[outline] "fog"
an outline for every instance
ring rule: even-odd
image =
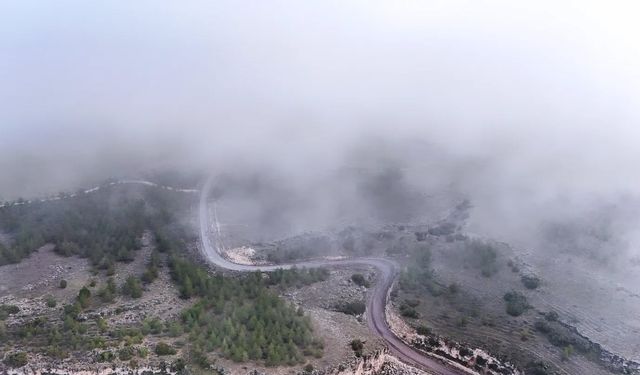
[[[324,1],[320,2],[264,1],[107,2],[10,0],[0,3],[0,199],[37,196],[86,186],[109,177],[136,176],[145,171],[161,169],[195,170],[237,176],[259,176],[290,200],[295,221],[318,225],[343,216],[339,210],[355,213],[351,219],[375,215],[392,222],[426,217],[433,202],[416,204],[424,196],[441,197],[449,204],[468,197],[474,206],[468,229],[533,247],[543,225],[553,221],[597,223],[617,239],[613,251],[634,251],[636,216],[633,212],[639,190],[640,134],[640,27],[636,20],[640,6],[634,2],[537,2],[525,5],[508,1],[481,2],[473,1]]]

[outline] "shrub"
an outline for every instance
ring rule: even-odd
[[[351,302],[340,304],[336,307],[337,311],[343,312],[343,313],[356,316],[356,315],[360,315],[364,313],[366,309],[366,304],[362,301],[354,301],[356,302]]]
[[[559,315],[558,313],[554,311],[550,311],[545,314],[545,319],[548,321],[553,322],[551,321],[556,321],[559,319]]]
[[[7,354],[4,359],[4,364],[8,366],[13,368],[17,368],[25,366],[28,362],[28,357],[26,353],[21,351],[19,352],[15,352]]]
[[[416,327],[416,332],[421,335],[426,336],[430,335],[432,334],[432,330],[431,328],[424,325],[419,325],[421,326]]]
[[[562,361],[565,361],[569,359],[569,357],[573,354],[574,350],[572,345],[568,345],[563,348],[563,349],[561,357]]]
[[[99,362],[110,362],[114,360],[115,358],[115,354],[110,351],[104,351],[100,353],[99,353],[96,359],[98,363]]]
[[[118,358],[123,361],[127,361],[132,359],[134,355],[134,350],[132,347],[128,346],[123,348],[118,351]]]
[[[357,273],[352,275],[351,279],[355,284],[359,286],[363,286],[367,288],[371,285],[370,284],[369,281],[361,274]]]
[[[145,347],[138,347],[137,350],[137,356],[141,358],[146,358],[149,350]]]
[[[304,372],[308,373],[312,373],[314,369],[313,365],[310,363],[308,363],[308,364],[304,366]]]
[[[67,281],[63,279],[61,280],[60,280],[59,284],[59,288],[64,289],[67,287]]]
[[[420,304],[420,300],[416,299],[406,299],[404,303],[409,306],[412,307],[416,307]]]
[[[472,240],[467,243],[467,249],[470,253],[470,260],[473,266],[481,271],[482,276],[486,277],[490,277],[498,271],[497,259],[498,253],[492,244],[479,240]]]
[[[107,281],[107,285],[99,290],[98,294],[103,302],[108,303],[113,301],[115,297],[115,294],[117,290],[117,288],[113,278],[109,278]]]
[[[448,290],[449,294],[453,295],[458,293],[460,289],[460,286],[456,283],[451,283],[450,285],[449,283]]]
[[[176,350],[168,344],[164,342],[160,342],[156,345],[155,349],[155,353],[159,356],[170,355],[176,354]]]
[[[133,276],[129,276],[124,283],[121,288],[122,294],[129,296],[133,298],[140,298],[142,295],[142,288],[139,280]]]
[[[400,312],[402,316],[415,319],[419,317],[418,313],[414,308],[410,306],[405,303],[403,303],[400,307]]]
[[[549,375],[553,373],[553,372],[548,364],[541,361],[533,361],[526,365],[525,372],[526,374],[537,375]]]
[[[441,223],[434,227],[428,229],[428,234],[435,236],[443,236],[450,235],[454,233],[456,229],[456,225],[454,223],[448,222],[443,222],[445,223]]]
[[[19,307],[15,305],[6,305],[2,304],[4,305],[0,305],[0,320],[4,320],[9,315],[15,314],[19,312]]]
[[[519,316],[529,309],[530,307],[525,296],[520,293],[512,291],[504,295],[504,299],[506,303],[506,311],[509,315],[514,316]]]
[[[528,289],[534,289],[538,288],[541,282],[540,278],[534,275],[525,275],[521,277],[521,281],[524,286]]]
[[[364,346],[364,342],[363,342],[359,339],[355,339],[350,342],[350,345],[352,349],[357,357],[361,357],[363,352]]]
[[[455,323],[458,328],[462,328],[467,326],[468,321],[466,317],[463,316],[456,319],[456,323]]]
[[[542,333],[548,333],[551,331],[551,327],[548,322],[541,320],[539,320],[534,323],[534,328],[538,331]]]
[[[46,300],[46,305],[51,308],[52,308],[56,307],[57,303],[57,301],[51,296],[49,296]]]
[[[470,349],[466,347],[462,346],[459,350],[460,355],[463,357],[469,357],[473,355],[473,351]]]
[[[180,358],[179,358],[172,362],[170,367],[171,371],[178,373],[180,373],[185,370],[186,366],[184,359]]]
[[[91,293],[87,287],[84,287],[80,290],[77,298],[78,302],[82,308],[86,308],[89,306]]]

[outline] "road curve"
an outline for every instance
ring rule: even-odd
[[[256,266],[239,264],[231,262],[222,256],[218,250],[212,243],[210,235],[210,223],[208,201],[208,193],[213,182],[213,178],[208,178],[200,191],[199,213],[201,245],[203,254],[210,262],[219,267],[240,272],[262,271],[267,272],[279,269],[288,269],[294,267],[308,267],[363,265],[370,266],[377,268],[380,274],[380,279],[373,288],[369,290],[366,312],[366,320],[371,331],[385,340],[389,348],[390,353],[405,363],[419,368],[436,375],[459,375],[467,373],[447,365],[433,358],[425,356],[402,341],[392,332],[387,323],[385,309],[387,302],[389,291],[397,274],[397,264],[389,259],[381,258],[359,258],[330,261],[326,260],[304,261],[291,264]],[[215,232],[219,232],[217,217],[215,219],[216,228]]]

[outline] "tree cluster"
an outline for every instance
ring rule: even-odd
[[[172,277],[180,289],[183,298],[202,297],[193,306],[182,313],[181,322],[196,352],[207,352],[218,350],[226,357],[238,362],[250,360],[264,361],[265,365],[272,366],[285,364],[292,365],[304,362],[304,356],[311,355],[322,356],[323,343],[313,337],[311,324],[308,317],[300,316],[295,308],[287,304],[267,288],[268,283],[259,272],[237,279],[209,275],[201,268],[189,262],[173,256],[170,263]]]
[[[284,287],[290,287],[294,286],[298,288],[318,282],[327,280],[330,274],[328,270],[324,268],[312,268],[308,269],[304,268],[300,269],[294,267],[288,270],[280,269],[274,271],[268,274],[267,284]]]

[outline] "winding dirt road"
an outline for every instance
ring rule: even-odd
[[[243,265],[231,262],[223,257],[218,249],[218,243],[214,246],[211,238],[219,239],[219,227],[216,216],[214,220],[213,227],[209,216],[208,193],[214,180],[210,177],[205,183],[201,190],[199,206],[200,234],[203,253],[210,262],[219,267],[231,270],[243,272],[262,271],[268,272],[278,269],[288,269],[294,267],[309,267],[364,265],[378,268],[380,279],[373,288],[369,289],[366,313],[366,318],[370,330],[385,340],[389,348],[390,353],[405,363],[436,375],[457,375],[466,374],[460,369],[454,368],[432,358],[425,356],[402,341],[392,332],[386,321],[385,309],[387,302],[389,291],[397,274],[397,264],[389,259],[381,258],[364,258],[337,260],[333,261],[328,260],[306,261],[290,264],[262,266]]]

